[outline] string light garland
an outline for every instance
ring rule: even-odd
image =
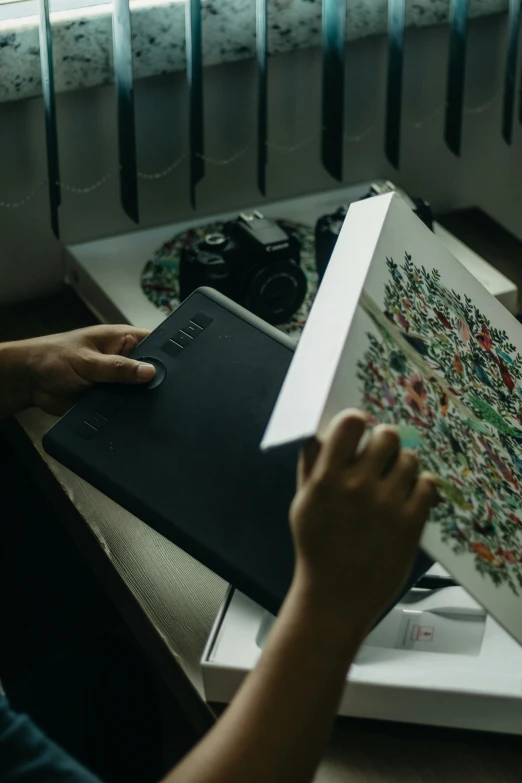
[[[59,180],[58,184],[63,191],[76,195],[87,195],[97,190],[120,173],[119,165],[105,174],[90,185],[83,186],[75,185]],[[312,133],[292,144],[285,144],[274,142],[267,142],[267,148],[276,152],[284,154],[294,154],[316,141],[321,137],[323,130],[320,126]],[[0,209],[12,210],[24,207],[45,188],[49,185],[49,178],[44,178],[33,189],[20,198],[12,201],[0,200]],[[204,162],[209,165],[220,167],[231,165],[256,147],[256,141],[252,141],[229,156],[222,158],[200,155]],[[155,172],[137,172],[137,178],[146,181],[155,181],[160,180],[168,176],[178,169],[180,165],[189,159],[189,153],[180,156],[167,166]],[[343,137],[346,143],[360,143],[382,127],[385,117],[381,115],[377,117],[362,130],[356,134],[344,133]],[[403,124],[415,130],[419,130],[426,126],[437,116],[444,112],[447,104],[443,102],[421,119],[403,118]],[[481,103],[474,106],[465,106],[463,110],[466,114],[478,115],[484,113],[503,98],[505,91],[501,90]]]

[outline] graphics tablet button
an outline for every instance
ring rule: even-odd
[[[157,359],[153,357],[140,357],[136,360],[139,362],[150,364],[155,367],[156,373],[153,379],[148,383],[143,386],[144,389],[151,390],[160,386],[166,378],[167,372],[165,366]]]

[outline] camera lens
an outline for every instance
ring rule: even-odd
[[[285,261],[260,268],[251,279],[245,297],[245,303],[247,308],[268,322],[274,324],[282,324],[288,321],[297,311],[303,302],[306,294],[307,286],[306,278],[300,267],[293,263]]]

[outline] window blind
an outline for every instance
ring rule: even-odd
[[[344,167],[345,65],[347,26],[347,0],[322,0],[322,87],[320,128],[322,165],[336,181],[343,181]],[[137,224],[140,218],[137,160],[136,122],[133,69],[132,24],[129,0],[113,0],[113,36],[121,209]],[[202,26],[202,0],[186,0],[185,12],[189,129],[189,185],[191,204],[196,207],[197,186],[205,177]],[[405,29],[405,0],[388,0],[388,51],[386,81],[384,154],[395,168],[400,167]],[[47,159],[47,180],[52,231],[59,237],[59,210],[61,199],[59,151],[53,67],[52,32],[49,13],[49,0],[40,0],[39,38]],[[469,0],[450,0],[449,37],[444,134],[445,143],[457,157],[461,152]],[[257,65],[257,104],[256,173],[258,189],[263,196],[267,193],[269,79],[268,0],[255,0]],[[520,0],[509,0],[501,134],[508,145],[512,143],[515,116],[522,124],[522,96],[516,94],[520,24]]]

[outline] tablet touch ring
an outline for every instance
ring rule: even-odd
[[[156,373],[153,379],[148,384],[144,384],[143,388],[150,390],[154,389],[161,385],[165,379],[167,374],[167,370],[161,361],[153,357],[140,357],[135,360],[139,362],[152,365],[155,367]]]

